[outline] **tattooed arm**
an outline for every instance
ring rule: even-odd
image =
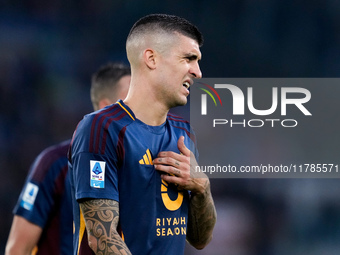
[[[201,179],[195,179],[199,181],[198,185],[202,187],[202,191],[195,193],[192,192],[191,195],[189,207],[189,211],[187,231],[187,241],[193,246],[198,249],[202,249],[211,241],[213,229],[216,221],[216,213],[214,204],[212,196],[210,190],[210,183],[208,179],[203,178]]]
[[[94,199],[92,200],[88,200],[80,203],[80,207],[84,217],[88,236],[88,240],[90,248],[94,251],[95,254],[130,255],[131,253],[117,231],[117,227],[119,219],[119,203],[113,200],[103,199]]]

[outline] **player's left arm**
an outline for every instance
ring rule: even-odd
[[[79,203],[84,218],[87,231],[89,247],[93,250],[94,254],[119,255],[132,255],[122,238],[119,234],[117,230],[119,219],[119,204],[117,201],[108,199],[89,199]]]
[[[178,141],[178,148],[181,154],[170,151],[159,152],[158,156],[153,162],[156,169],[169,174],[169,175],[164,174],[161,176],[166,182],[177,184],[179,188],[191,191],[189,210],[187,233],[187,241],[197,249],[202,249],[211,241],[213,229],[216,221],[216,212],[210,188],[210,182],[207,176],[203,173],[196,172],[195,169],[197,165],[197,162],[192,152],[184,145],[184,138],[182,135]]]
[[[7,255],[25,255],[32,254],[32,251],[38,242],[43,230],[41,227],[28,221],[28,220],[18,215],[14,215],[13,221],[8,239],[6,246],[5,253]]]

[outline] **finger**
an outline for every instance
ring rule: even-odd
[[[155,169],[171,175],[174,176],[180,177],[181,175],[181,171],[178,169],[172,166],[164,165],[155,165]]]
[[[154,159],[153,162],[155,164],[162,164],[169,165],[173,166],[177,168],[181,167],[181,165],[186,164],[190,163],[189,162],[188,158],[186,156],[182,155],[172,152],[163,152],[161,156],[160,154],[159,157]]]
[[[190,151],[186,146],[184,143],[184,136],[181,136],[178,140],[178,141],[177,145],[179,150],[182,154],[186,156],[190,156]]]
[[[172,151],[161,151],[163,152],[159,152],[157,156],[157,158],[167,158],[165,157],[173,158],[177,160],[179,160],[184,156],[180,154]]]
[[[174,184],[182,186],[181,185],[183,184],[183,180],[179,177],[171,175],[167,175],[163,174],[165,175],[161,175],[161,178],[165,181],[169,183],[173,183]]]
[[[168,157],[158,157],[160,158],[155,158],[153,161],[154,164],[157,165],[159,164],[170,165],[174,166],[175,164],[175,159]]]

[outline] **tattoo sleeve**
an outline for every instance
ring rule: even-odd
[[[88,236],[89,244],[90,248],[97,254],[103,255],[103,254],[126,255],[130,255],[131,253],[117,231],[117,227],[119,219],[119,203],[113,200],[103,199],[95,199],[89,200],[80,203],[80,207],[84,217]]]
[[[206,188],[204,194],[193,194],[190,199],[189,213],[188,222],[187,237],[187,241],[197,249],[202,249],[209,243],[212,238],[212,234],[213,230],[216,220],[216,212],[212,196],[210,190],[210,185],[208,180],[206,180]]]

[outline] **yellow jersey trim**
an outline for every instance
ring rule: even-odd
[[[31,254],[32,255],[36,255],[38,251],[38,246],[35,246],[32,251]]]
[[[80,208],[79,207],[80,213],[80,221],[79,234],[78,247],[77,254],[79,254],[80,247],[82,239],[84,235],[85,229],[85,221],[83,215],[83,214]]]
[[[119,102],[117,102],[128,114],[135,122],[135,120],[134,118],[127,109]]]

